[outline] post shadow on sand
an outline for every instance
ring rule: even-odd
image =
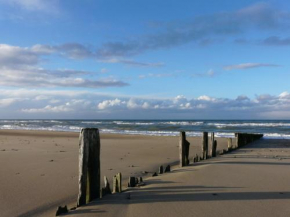
[[[175,187],[154,188],[158,191],[154,191],[153,189],[147,189],[150,191],[130,191],[131,196],[130,200],[126,199],[124,194],[110,195],[107,199],[103,200],[97,200],[90,203],[84,206],[84,209],[80,210],[76,210],[67,214],[68,215],[92,213],[105,212],[104,210],[92,208],[102,205],[129,204],[135,204],[163,202],[167,203],[176,202],[189,202],[212,201],[240,201],[245,200],[249,201],[254,200],[281,200],[290,199],[290,192],[220,192],[229,188],[228,187],[220,186],[216,187],[208,186],[179,186]],[[238,186],[233,188],[239,188]]]
[[[262,148],[266,149],[271,148],[271,149],[282,148],[289,148],[290,150],[289,140],[285,139],[268,139],[262,138],[259,140],[255,141],[251,143],[246,146],[246,149],[264,149]]]

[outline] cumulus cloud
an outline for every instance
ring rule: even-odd
[[[119,106],[124,102],[121,102],[121,100],[117,98],[113,100],[105,100],[99,103],[97,107],[99,108],[97,109],[101,109],[101,110],[109,108],[110,107]]]
[[[14,117],[14,119],[16,114],[20,117],[24,114],[33,117],[43,118],[47,117],[88,118],[170,118],[235,118],[239,117],[248,118],[267,118],[269,119],[277,117],[280,111],[280,119],[289,117],[281,115],[290,113],[290,93],[286,91],[278,95],[261,94],[253,98],[242,95],[233,99],[227,98],[220,98],[204,95],[193,98],[188,98],[182,95],[171,98],[166,98],[162,99],[134,97],[118,96],[102,94],[86,91],[59,91],[16,89],[9,90],[0,90],[0,118]]]
[[[264,63],[242,63],[244,64],[230,65],[223,67],[225,70],[236,70],[241,69],[239,70],[248,69],[264,67],[279,67],[280,65]]]

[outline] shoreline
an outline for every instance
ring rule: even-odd
[[[79,134],[80,131],[66,131],[41,129],[37,130],[33,129],[0,129],[0,133],[5,132],[9,134],[17,133],[21,133],[22,135],[34,133],[43,135],[47,133],[55,133],[66,134],[71,136],[75,134]],[[108,132],[102,132],[102,129],[99,129],[100,135],[107,136],[115,135],[126,136],[139,136],[160,137],[179,137],[179,132],[175,131],[176,135],[159,134],[155,134],[129,133]],[[283,139],[290,140],[290,135],[286,134],[281,135],[277,133],[274,133],[270,134],[264,133],[265,134],[264,135],[262,139]],[[228,134],[232,134],[232,136],[226,136],[222,135],[225,134],[220,132],[215,132],[215,137],[218,138],[235,138],[234,134],[237,133],[244,133],[242,132],[238,132],[226,133]],[[186,131],[187,135],[187,137],[201,137],[202,133],[203,132],[191,132]],[[263,133],[257,133],[251,133],[254,134],[263,134]],[[194,135],[190,134],[193,133]],[[212,131],[207,131],[210,132]]]

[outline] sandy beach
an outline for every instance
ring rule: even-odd
[[[146,186],[139,188],[134,188],[120,194],[109,195],[103,199],[95,201],[68,214],[68,216],[81,217],[85,216],[122,217],[130,217],[137,216],[141,217],[154,216],[168,216],[166,217],[185,216],[216,217],[216,216],[255,217],[259,216],[268,217],[278,216],[281,217],[288,217],[290,212],[289,204],[290,202],[290,177],[289,173],[290,157],[290,140],[260,140],[240,149],[227,154],[223,155],[182,168],[177,168],[170,173],[163,174],[157,177],[151,177],[146,180]]]
[[[140,216],[251,216],[289,216],[290,210],[288,205],[290,201],[290,177],[288,169],[290,162],[290,140],[262,139],[233,152],[181,168],[177,166],[179,156],[178,137],[101,134],[101,177],[107,176],[112,185],[112,176],[119,172],[123,174],[123,186],[127,185],[128,176],[144,176],[146,185],[139,188],[131,188],[120,194],[108,195],[67,214],[74,216],[102,216],[106,217],[121,216],[127,217]],[[56,209],[59,205],[66,205],[70,208],[76,206],[78,190],[78,133],[37,131],[0,130],[0,171],[1,175],[0,184],[0,202],[1,216],[54,216]],[[201,154],[201,137],[187,137],[190,144],[190,160],[196,154]],[[168,164],[173,165],[173,171],[156,177],[151,177],[152,173],[157,171],[160,165],[166,166]],[[219,151],[227,147],[227,138],[217,138]],[[147,176],[143,174],[144,170],[148,172]]]
[[[57,206],[66,204],[70,207],[75,206],[78,192],[78,133],[64,132],[36,131],[0,130],[0,171],[1,175],[0,184],[0,202],[1,216],[54,216]],[[102,178],[105,174],[112,184],[112,176],[121,171],[124,180],[123,184],[126,185],[129,176],[144,176],[143,171],[150,172],[146,175],[151,177],[151,172],[157,171],[160,165],[177,164],[179,155],[178,142],[179,137],[153,136],[143,136],[108,134],[101,134],[101,170]],[[201,150],[201,138],[195,137],[187,137],[191,145],[190,153],[191,159],[196,153],[200,154]],[[218,149],[225,148],[227,145],[226,139],[218,138]]]

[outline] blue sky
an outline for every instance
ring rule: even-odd
[[[127,0],[123,1],[95,0],[50,0],[0,0],[0,23],[1,27],[0,48],[0,118],[118,118],[161,119],[165,118],[188,119],[290,119],[290,69],[289,65],[290,37],[290,3],[286,1],[177,1],[149,0],[145,1]]]

